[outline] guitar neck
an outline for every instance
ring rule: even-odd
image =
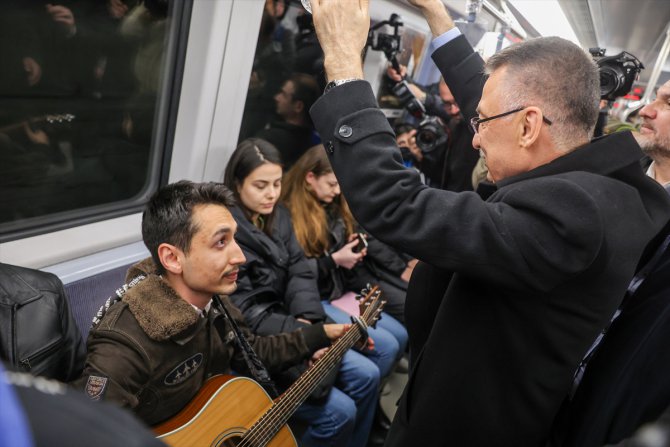
[[[265,445],[263,441],[269,441],[280,428],[285,425],[292,414],[307,398],[331,369],[337,365],[347,351],[360,340],[362,333],[358,326],[354,324],[349,331],[330,347],[324,356],[315,363],[289,388],[275,402],[271,407],[249,430],[244,438],[249,441],[253,441],[253,445]]]
[[[65,112],[65,114],[47,115],[31,118],[12,124],[0,127],[0,133],[5,133],[14,131],[22,128],[27,125],[30,126],[44,123],[52,125],[63,124],[72,122],[76,116]]]

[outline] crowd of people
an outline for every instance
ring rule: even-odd
[[[437,445],[508,446],[595,446],[635,441],[635,431],[670,409],[670,384],[664,375],[670,356],[664,346],[670,328],[667,274],[670,256],[670,81],[659,88],[656,99],[641,110],[642,129],[592,139],[599,111],[599,79],[596,65],[580,47],[557,37],[537,38],[513,45],[484,61],[458,30],[441,0],[409,0],[424,16],[433,35],[430,54],[444,77],[435,88],[412,87],[417,97],[442,118],[449,138],[436,152],[424,153],[416,146],[416,130],[391,124],[379,110],[370,84],[364,80],[361,57],[370,23],[367,0],[344,2],[312,0],[313,16],[299,16],[306,33],[299,39],[281,25],[285,2],[267,1],[246,116],[264,116],[265,127],[245,125],[220,182],[196,183],[184,180],[161,187],[148,201],[142,216],[142,238],[151,256],[130,268],[124,285],[97,314],[85,345],[72,318],[61,282],[53,275],[0,263],[0,357],[7,367],[25,372],[0,375],[0,440],[15,446],[37,445],[67,425],[58,413],[59,404],[100,419],[80,429],[103,445],[160,445],[140,423],[112,406],[88,403],[55,382],[40,382],[25,373],[66,382],[95,401],[110,401],[131,411],[146,427],[169,421],[187,405],[211,377],[221,374],[250,375],[274,398],[284,392],[349,331],[360,328],[359,314],[344,303],[348,294],[378,284],[386,303],[376,327],[368,327],[356,347],[347,351],[293,414],[300,446],[407,446],[417,441]],[[380,422],[379,398],[383,383],[408,358],[411,374],[389,430],[371,437]],[[300,65],[296,44],[313,41],[317,35],[327,84],[310,73],[294,72]],[[35,417],[35,390],[48,394],[49,422]],[[408,152],[416,163],[411,168],[402,159]],[[399,80],[403,74],[389,69],[390,79]]]

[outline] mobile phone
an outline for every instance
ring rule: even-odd
[[[356,236],[358,240],[358,244],[352,249],[352,251],[357,253],[368,247],[368,243],[365,237],[362,233],[356,233]]]

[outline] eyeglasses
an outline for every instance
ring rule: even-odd
[[[470,125],[475,134],[477,135],[480,124],[489,121],[509,115],[523,110],[527,107],[521,107],[516,109],[486,118],[480,119],[482,118],[474,117],[470,120]],[[552,121],[543,116],[543,120],[547,125],[551,125]]]

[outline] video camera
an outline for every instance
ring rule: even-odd
[[[416,139],[417,146],[425,153],[430,152],[439,146],[447,142],[448,137],[440,118],[433,116],[428,116],[424,106],[411,91],[407,81],[403,80],[397,83],[392,90],[402,106],[412,115],[421,121],[417,128]],[[398,74],[401,70],[397,57],[400,50],[401,39],[399,28],[403,26],[400,15],[392,14],[388,20],[380,22],[371,27],[369,31],[366,46],[375,51],[382,51]],[[386,25],[393,27],[393,34],[386,34],[379,31],[381,27]]]
[[[401,41],[401,37],[399,33],[399,29],[403,24],[399,15],[393,13],[388,20],[380,22],[371,27],[369,31],[366,46],[375,51],[382,51],[390,62],[396,71],[400,72],[400,66],[396,56],[400,50]],[[380,27],[388,25],[394,28],[393,34],[387,34],[378,31]]]
[[[612,101],[618,97],[626,95],[630,90],[640,71],[644,69],[644,65],[633,55],[625,51],[613,56],[605,56],[606,50],[601,48],[590,48],[589,51],[599,68],[601,95],[601,99]]]
[[[415,137],[417,145],[422,152],[427,153],[433,151],[439,146],[445,144],[448,140],[448,136],[443,124],[439,117],[427,115],[425,107],[416,97],[410,89],[407,81],[403,80],[395,85],[392,90],[398,99],[400,103],[411,115],[420,120]]]

